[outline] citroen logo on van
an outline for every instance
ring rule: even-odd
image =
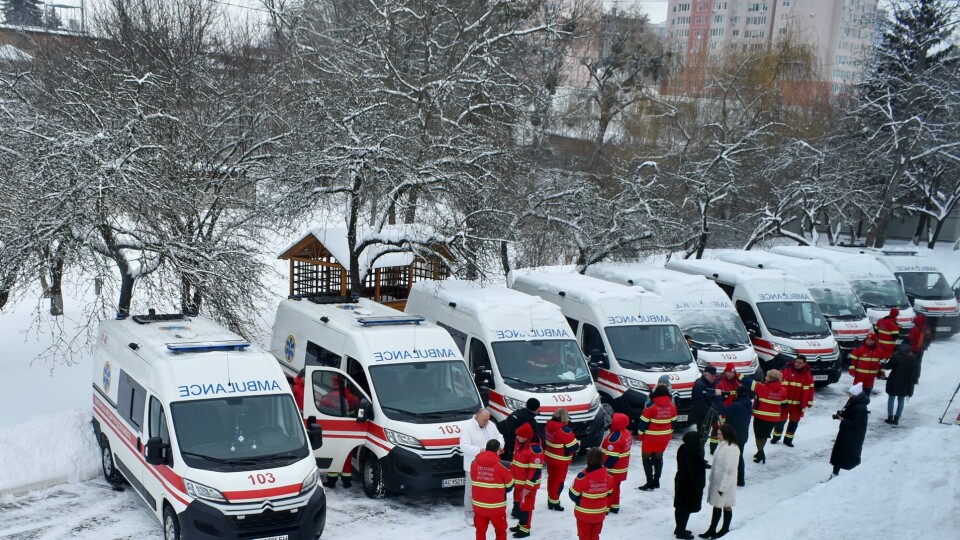
[[[104,363],[102,374],[102,385],[105,393],[109,393],[111,383],[112,375],[111,365],[109,361]]]
[[[284,356],[287,362],[292,364],[294,357],[295,353],[296,345],[295,337],[292,335],[288,335],[285,342],[284,351]]]

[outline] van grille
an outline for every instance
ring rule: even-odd
[[[243,516],[237,516],[235,520],[237,531],[249,531],[282,527],[291,524],[296,520],[298,513],[290,511],[283,511],[277,512],[269,509],[259,514],[250,514]]]
[[[463,458],[459,456],[454,456],[456,457],[437,459],[428,459],[424,460],[428,465],[431,472],[434,473],[443,474],[463,471]]]

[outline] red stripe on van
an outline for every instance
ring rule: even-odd
[[[440,447],[441,446],[452,446],[459,445],[460,438],[444,438],[440,439],[420,439],[420,441],[425,447],[428,446]]]
[[[599,372],[599,379],[607,380],[617,385],[622,385],[620,380],[618,376],[609,370],[601,369]]]
[[[239,491],[228,491],[222,492],[227,499],[232,501],[237,500],[243,500],[267,498],[296,494],[300,492],[302,484],[295,484],[286,486],[263,489]]]
[[[835,351],[833,348],[823,349],[799,349],[798,347],[797,352],[805,355],[814,354],[831,354]]]
[[[688,382],[684,383],[683,382],[679,383],[672,383],[671,386],[674,389],[688,389],[688,388],[692,389],[694,382]]]
[[[588,404],[570,405],[548,406],[544,406],[542,404],[538,412],[543,413],[551,414],[557,410],[563,408],[570,412],[585,411],[589,410],[589,402]]]

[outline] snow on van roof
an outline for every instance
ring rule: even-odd
[[[850,285],[844,276],[832,266],[824,261],[816,259],[800,259],[780,254],[762,251],[724,251],[715,253],[718,259],[749,267],[780,270],[799,279],[806,286],[810,288],[839,287],[849,289]]]
[[[676,311],[682,311],[712,309],[733,310],[733,306],[729,299],[719,286],[704,276],[688,274],[643,263],[601,263],[592,265],[587,268],[587,275],[593,275],[608,280],[642,287],[659,295]]]
[[[570,329],[559,307],[543,299],[510,289],[502,285],[484,285],[476,281],[453,279],[446,280],[423,280],[414,284],[413,289],[422,291],[428,296],[432,296],[446,304],[455,303],[456,309],[470,311],[481,324],[489,328],[503,327],[504,323],[513,320],[521,320],[532,328],[553,327],[561,323],[560,327]]]
[[[632,287],[584,275],[574,272],[548,271],[544,272],[532,271],[516,277],[515,283],[525,283],[532,287],[555,294],[561,293],[570,298],[575,298],[589,303],[613,300],[630,302],[634,301],[639,302],[645,299],[654,298],[661,298],[639,286]]]
[[[850,281],[865,280],[876,280],[895,279],[893,273],[885,266],[870,255],[854,253],[850,253],[811,246],[778,246],[770,249],[771,252],[801,259],[815,259],[824,261],[830,264]]]
[[[136,343],[138,354],[159,357],[170,355],[169,344],[183,348],[193,344],[206,344],[247,342],[241,336],[224,328],[210,319],[203,317],[193,317],[185,316],[179,319],[161,320],[140,324],[131,318],[123,320],[106,321],[104,326],[108,339],[119,340],[123,343]]]
[[[697,274],[731,283],[738,283],[745,280],[772,279],[787,276],[785,272],[778,270],[752,268],[716,259],[673,259],[666,262],[666,268],[689,273]]]
[[[289,306],[309,318],[318,319],[322,316],[327,317],[330,323],[352,327],[361,326],[362,319],[388,318],[395,317],[399,320],[409,319],[413,316],[380,303],[366,298],[360,298],[355,302],[330,303],[318,304],[307,299],[290,301]]]
[[[920,256],[898,255],[893,256],[878,256],[877,259],[882,262],[886,262],[886,266],[894,272],[931,272],[942,273],[934,261],[928,258]]]

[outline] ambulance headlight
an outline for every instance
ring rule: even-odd
[[[526,402],[518,400],[505,396],[503,396],[505,404],[509,409],[514,410],[518,410],[522,409],[526,407]]]
[[[704,369],[710,365],[706,360],[697,357],[696,362],[699,368]]]
[[[641,391],[646,393],[650,391],[650,386],[644,382],[624,376],[620,376],[619,378],[622,385],[632,389]]]
[[[776,352],[785,354],[789,356],[796,356],[798,352],[794,348],[778,343],[772,343],[772,349]]]
[[[306,477],[302,483],[300,493],[301,494],[308,492],[314,488],[319,482],[321,476],[318,468],[314,468],[312,472]]]
[[[600,408],[601,401],[599,395],[593,398],[590,403],[588,412],[593,412]]]
[[[411,436],[387,429],[383,429],[388,441],[396,445],[404,446],[421,449],[425,448],[417,438]]]
[[[224,496],[220,491],[198,483],[185,479],[183,481],[187,494],[193,498],[218,502],[228,502]]]

